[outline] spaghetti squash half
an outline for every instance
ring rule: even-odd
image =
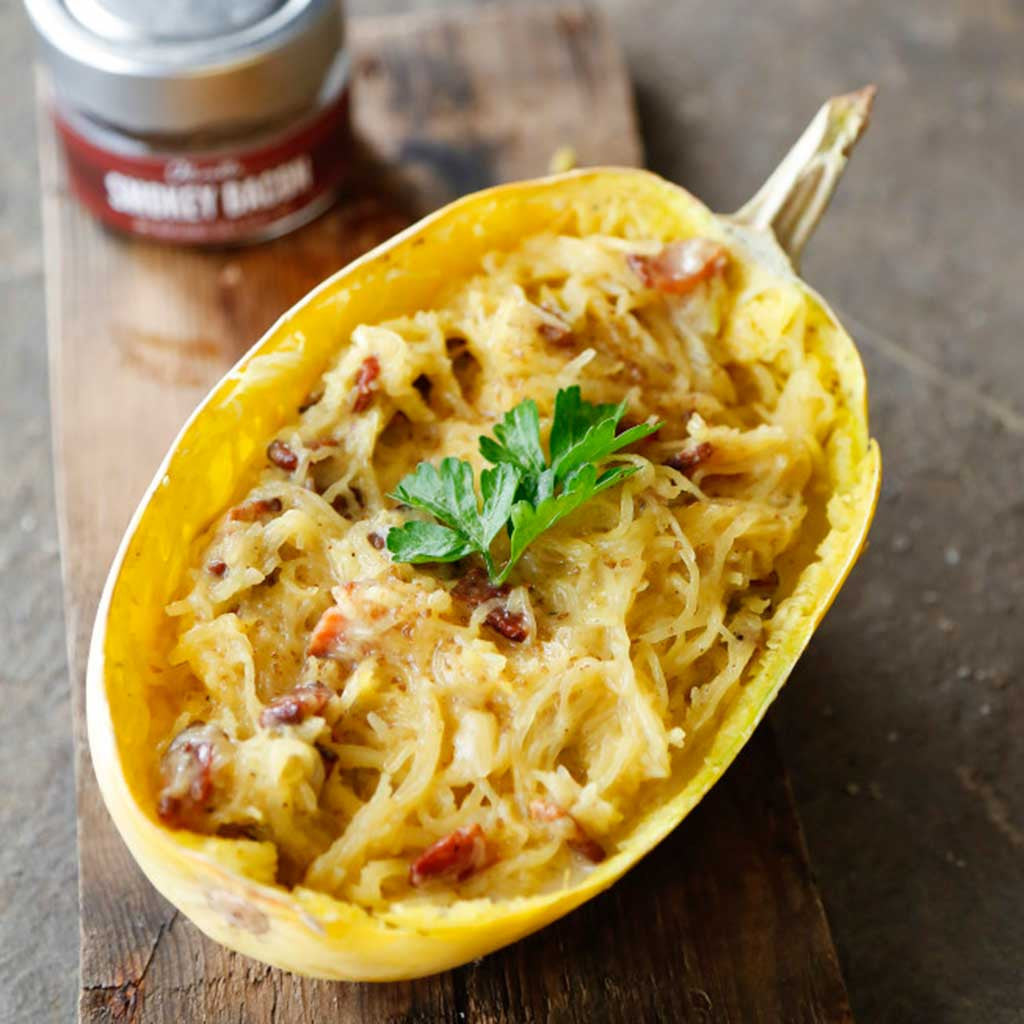
[[[863,372],[854,347],[824,303],[794,275],[766,234],[714,216],[687,193],[645,172],[604,168],[494,189],[451,205],[342,271],[287,314],[217,387],[180,435],[129,531],[105,592],[90,662],[89,733],[101,787],[120,830],[155,885],[211,936],[283,968],[323,977],[381,979],[427,974],[482,954],[548,922],[608,885],[677,824],[730,763],[782,684],[862,546],[877,491],[880,459],[867,431]],[[480,443],[511,408],[534,402],[543,457],[560,393],[658,428],[600,462],[629,472],[536,535],[503,582],[493,580],[476,554],[411,564],[392,556],[389,532],[429,518],[393,496],[417,464],[458,458],[477,473],[487,465]],[[493,552],[508,553],[508,531],[499,529]]]

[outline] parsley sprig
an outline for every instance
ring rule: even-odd
[[[596,495],[635,474],[637,467],[618,465],[602,470],[601,463],[613,454],[658,430],[661,424],[640,424],[617,434],[616,429],[626,410],[626,404],[592,404],[581,399],[579,386],[558,391],[549,439],[550,460],[545,454],[541,441],[539,413],[535,401],[528,399],[516,405],[494,428],[494,436],[479,437],[480,454],[493,466],[481,472],[478,498],[471,464],[448,456],[436,466],[423,461],[399,483],[391,497],[413,508],[429,513],[436,521],[412,520],[388,532],[386,544],[395,561],[414,563],[452,562],[475,552],[482,557],[492,583],[503,584],[530,542]],[[504,565],[498,567],[491,552],[492,543],[504,527],[509,535],[509,553]]]

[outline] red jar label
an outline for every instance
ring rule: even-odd
[[[167,154],[135,156],[103,147],[101,138],[87,138],[84,130],[55,111],[55,122],[62,141],[70,183],[77,197],[102,221],[117,230],[166,241],[196,244],[227,244],[265,237],[301,223],[325,207],[350,171],[352,153],[347,89],[329,106],[269,144],[247,150],[241,141],[236,149],[196,155]]]

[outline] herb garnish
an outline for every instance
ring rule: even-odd
[[[438,522],[412,521],[390,530],[385,542],[395,561],[415,563],[451,562],[476,552],[482,557],[492,583],[504,582],[530,542],[597,494],[627,479],[638,470],[632,466],[616,466],[601,471],[599,463],[619,450],[655,432],[662,424],[640,424],[616,435],[616,429],[626,410],[626,403],[594,405],[581,399],[579,386],[558,391],[549,441],[550,461],[546,458],[541,442],[538,407],[532,399],[525,400],[508,412],[494,429],[494,437],[480,436],[480,452],[494,467],[480,472],[481,508],[470,463],[450,457],[442,459],[438,467],[423,461],[401,481],[391,496],[402,503],[431,514]],[[508,530],[509,558],[499,569],[489,549],[503,527]]]

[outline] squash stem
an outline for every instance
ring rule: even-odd
[[[876,91],[875,85],[869,85],[856,91],[828,99],[784,159],[756,194],[732,216],[733,220],[761,231],[770,229],[796,269],[803,249],[827,207],[845,167],[849,153],[866,128]]]

